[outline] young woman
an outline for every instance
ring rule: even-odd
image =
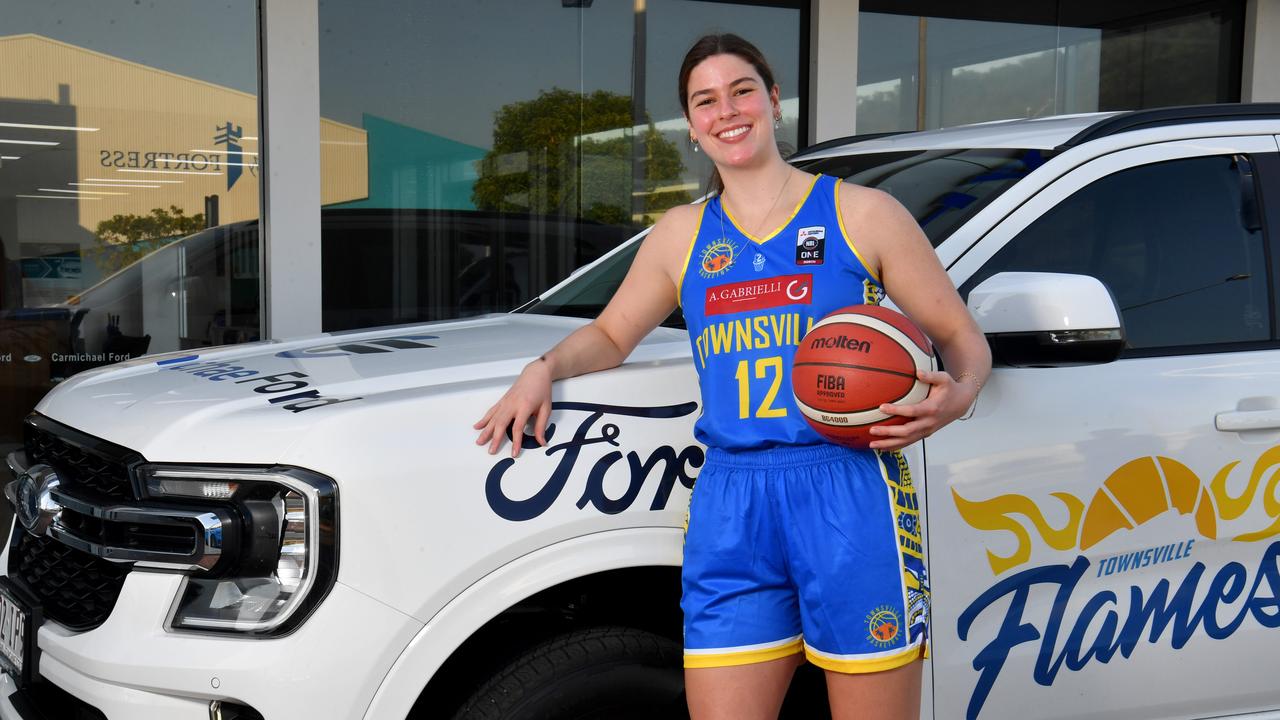
[[[804,658],[825,669],[834,719],[917,718],[928,596],[916,529],[901,516],[915,511],[914,492],[900,450],[961,416],[973,402],[991,367],[987,345],[914,219],[890,195],[802,172],[781,159],[773,133],[781,116],[779,89],[763,56],[749,42],[728,34],[703,37],[691,48],[680,69],[679,92],[693,143],[716,164],[718,196],[701,205],[668,210],[644,241],[625,280],[601,315],[530,364],[500,401],[475,426],[493,454],[511,427],[516,456],[527,422],[543,445],[554,380],[617,366],[680,302],[691,335],[704,405],[694,434],[709,450],[692,498],[683,569],[687,692],[693,720],[775,719],[795,669]],[[770,386],[788,388],[793,343],[762,342],[750,349],[703,341],[703,330],[726,320],[764,327],[811,322],[842,306],[878,301],[885,293],[931,337],[949,370],[920,375],[932,387],[927,400],[911,406],[883,405],[882,411],[911,418],[903,425],[875,429],[874,450],[855,450],[823,442],[804,420],[786,392],[769,395]],[[768,278],[785,278],[789,292],[756,292],[748,310],[719,301],[735,289],[779,287]]]

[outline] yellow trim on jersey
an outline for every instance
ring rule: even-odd
[[[876,272],[861,254],[856,247],[851,237],[846,228],[839,199],[840,187],[844,182],[838,179],[835,185],[835,213],[837,217],[839,229],[847,245],[859,260],[870,277],[883,287],[883,283]]]
[[[689,265],[690,260],[699,236],[702,224],[702,220],[709,202],[708,201],[701,204],[698,219],[685,257],[676,288],[676,296],[677,306],[682,308],[682,301],[681,303],[683,281]]]
[[[684,668],[689,669],[710,668],[736,666],[770,661],[800,653],[804,650],[803,639],[797,638],[790,642],[774,647],[741,651],[731,651],[720,653],[693,654],[685,653],[684,658]]]
[[[848,674],[859,674],[885,671],[901,667],[925,656],[921,644],[908,647],[899,653],[883,657],[874,657],[863,659],[841,659],[827,656],[806,645],[804,647],[805,655],[809,662],[823,669]]]
[[[763,244],[779,234],[791,223],[801,210],[807,201],[821,175],[815,175],[801,200],[793,209],[791,213],[784,222],[763,239],[757,237],[747,232],[733,217],[721,199],[720,208],[724,215],[739,232],[752,241],[758,244]]]

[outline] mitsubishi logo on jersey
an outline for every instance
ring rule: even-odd
[[[706,289],[705,314],[710,316],[790,305],[811,303],[812,274],[779,276],[716,286]]]

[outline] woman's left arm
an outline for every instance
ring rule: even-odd
[[[932,386],[926,399],[913,405],[881,405],[881,411],[910,418],[906,424],[872,428],[871,433],[882,438],[871,443],[873,450],[896,450],[930,435],[968,412],[991,370],[991,357],[987,341],[970,315],[924,233],[909,212],[891,196],[879,190],[861,188],[856,192],[842,192],[841,203],[846,226],[857,233],[854,241],[877,269],[885,291],[900,309],[927,334],[939,352],[948,371],[922,372],[918,377]]]

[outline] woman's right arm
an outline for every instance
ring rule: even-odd
[[[512,429],[512,457],[518,457],[526,424],[533,419],[533,433],[539,445],[545,445],[544,433],[551,410],[551,385],[553,381],[619,366],[642,339],[676,308],[676,285],[700,212],[698,206],[679,206],[668,211],[644,240],[626,276],[612,299],[597,318],[572,333],[545,354],[528,364],[508,391],[473,427],[481,431],[476,445],[488,444],[490,454],[498,453],[508,428]]]

